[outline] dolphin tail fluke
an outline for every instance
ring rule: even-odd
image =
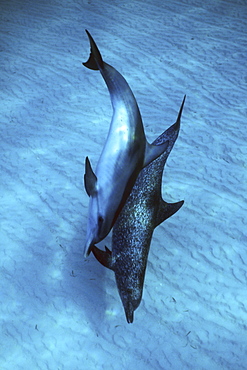
[[[164,143],[159,145],[155,145],[147,143],[146,144],[145,156],[144,161],[143,168],[150,164],[151,162],[157,158],[166,151],[169,145],[169,141],[167,141]]]
[[[113,270],[112,257],[112,253],[105,245],[105,251],[102,251],[102,250],[98,248],[94,245],[92,248],[92,251],[96,259],[104,266],[108,268]]]
[[[184,203],[184,201],[183,200],[175,203],[168,203],[163,200],[161,202],[159,211],[157,215],[155,228],[156,227],[164,221],[173,215],[181,208]]]
[[[88,36],[90,42],[90,46],[91,50],[89,58],[87,61],[87,62],[82,63],[84,66],[90,69],[94,70],[98,70],[102,68],[104,63],[102,57],[98,48],[95,42],[90,33],[86,30],[85,30]]]

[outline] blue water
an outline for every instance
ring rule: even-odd
[[[0,103],[1,107],[0,130],[0,223],[1,227],[0,250],[0,294],[1,300],[0,369],[66,369],[179,369],[246,369],[247,342],[246,337],[247,307],[246,187],[247,181],[246,116],[247,76],[246,65],[247,1],[151,0],[140,1],[100,0],[21,1],[1,0],[0,5]],[[91,32],[101,50],[104,60],[122,73],[132,88],[141,110],[147,138],[150,143],[175,121],[183,95],[187,94],[179,137],[165,167],[162,189],[164,198],[168,203],[184,199],[185,203],[179,212],[156,229],[152,240],[142,302],[136,311],[134,324],[127,324],[112,272],[99,264],[92,255],[87,259],[83,258],[88,201],[83,182],[85,156],[89,155],[94,169],[105,141],[112,113],[108,92],[99,72],[86,69],[81,63],[88,59],[89,47],[85,27]],[[111,245],[109,235],[105,244]]]

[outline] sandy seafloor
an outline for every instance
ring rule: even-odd
[[[97,0],[22,1],[0,0],[0,86],[1,90],[0,143],[0,210],[1,214],[0,281],[0,366],[0,370],[35,369],[68,370],[85,369],[247,369],[247,279],[246,196],[247,174],[246,163],[247,117],[247,1],[151,0]],[[168,203],[184,199],[185,203],[179,212],[156,229],[152,240],[142,302],[136,312],[134,324],[127,324],[112,272],[99,264],[91,254],[87,260],[83,257],[88,204],[83,182],[85,156],[89,155],[94,169],[105,141],[112,113],[108,91],[99,72],[91,71],[81,65],[89,56],[89,43],[84,28],[92,33],[106,62],[112,65],[124,75],[134,92],[142,113],[147,138],[150,143],[175,121],[183,95],[187,94],[180,134],[166,165],[162,184],[163,197]],[[110,236],[105,243],[110,246]]]

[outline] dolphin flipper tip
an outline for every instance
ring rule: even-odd
[[[183,206],[184,202],[184,200],[174,203],[168,203],[163,200],[161,200],[160,204],[160,208],[157,214],[156,222],[155,227],[156,227],[162,223],[164,221],[173,215]]]
[[[105,251],[103,251],[95,246],[93,244],[92,251],[96,259],[104,266],[110,269],[113,269],[112,260],[112,253],[105,245]]]

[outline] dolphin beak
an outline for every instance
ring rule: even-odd
[[[133,323],[134,319],[134,309],[131,301],[127,301],[125,305],[124,306],[125,313],[126,317],[128,323]]]
[[[85,245],[84,250],[84,256],[85,258],[89,256],[89,255],[92,250],[92,248],[94,244],[94,238],[95,240],[93,232],[90,230],[89,234],[87,236]]]
[[[133,323],[134,317],[134,311],[130,312],[126,312],[126,318],[128,323]]]

